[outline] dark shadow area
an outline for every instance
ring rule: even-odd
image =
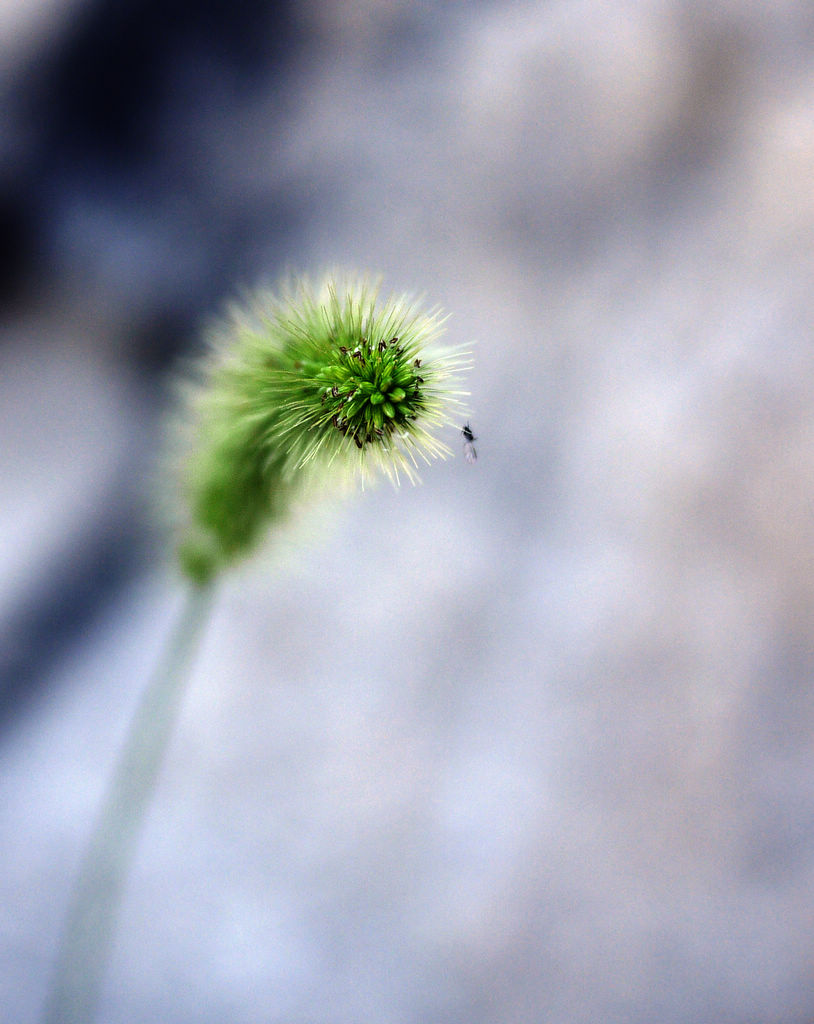
[[[37,314],[38,304],[62,292],[94,331],[99,301],[111,330],[98,336],[98,345],[116,346],[109,354],[127,375],[141,380],[146,399],[141,411],[148,433],[161,410],[159,399],[167,373],[194,343],[202,321],[221,304],[223,294],[255,277],[258,254],[279,251],[284,262],[290,237],[300,229],[308,210],[283,187],[258,195],[228,194],[187,134],[206,136],[211,121],[226,125],[240,120],[240,111],[258,88],[280,97],[280,110],[308,45],[307,33],[296,16],[296,4],[221,0],[134,0],[113,4],[103,1],[81,6],[62,33],[41,39],[39,48],[5,85],[13,128],[11,158],[0,180],[0,310],[9,315]],[[5,725],[72,641],[85,635],[101,608],[129,581],[145,553],[145,536],[137,496],[114,492],[77,547],[72,540],[36,597],[3,627],[11,649],[1,655],[0,728]],[[111,269],[108,249],[119,255],[124,269]],[[275,111],[271,103],[267,131],[275,132]]]

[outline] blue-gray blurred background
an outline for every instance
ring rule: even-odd
[[[421,488],[380,488],[318,510],[281,548],[224,581],[129,877],[100,1018],[109,1024],[426,1024],[653,1024],[811,1024],[814,1000],[814,5],[786,0],[483,1],[31,0],[0,7],[0,673],[0,1020],[21,1024],[37,1021],[78,861],[130,716],[184,598],[147,507],[171,372],[180,356],[197,350],[206,320],[242,288],[331,264],[381,272],[385,288],[423,293],[450,312],[448,340],[475,344],[470,410],[481,458],[469,467],[452,432],[456,458],[426,471]]]

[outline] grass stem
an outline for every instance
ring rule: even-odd
[[[89,841],[70,906],[43,1017],[43,1024],[89,1024],[93,1020],[110,954],[123,888],[177,716],[193,659],[210,609],[213,586],[193,586],[162,659],[139,703]]]

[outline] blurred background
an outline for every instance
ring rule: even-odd
[[[788,0],[459,2],[352,0],[264,3],[259,0],[31,0],[0,6],[0,677],[0,1019],[22,1024],[38,1020],[75,873],[127,723],[185,596],[147,503],[173,369],[225,302],[246,287],[333,264],[381,272],[386,290],[421,292],[451,313],[447,340],[474,343],[471,410],[480,459],[469,467],[452,432],[456,458],[427,470],[421,488],[380,488],[322,508],[284,550],[252,562],[223,582],[130,875],[100,1012],[107,1024],[356,1024],[629,1022],[633,1024],[811,1024],[814,1002],[814,6]]]

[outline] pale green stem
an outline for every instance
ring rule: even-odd
[[[123,887],[181,702],[192,659],[211,605],[212,585],[193,587],[174,632],[169,640],[163,660],[144,693],[137,708],[97,820],[78,877],[57,958],[54,975],[43,1018],[43,1024],[89,1024],[93,1020],[110,952]]]

